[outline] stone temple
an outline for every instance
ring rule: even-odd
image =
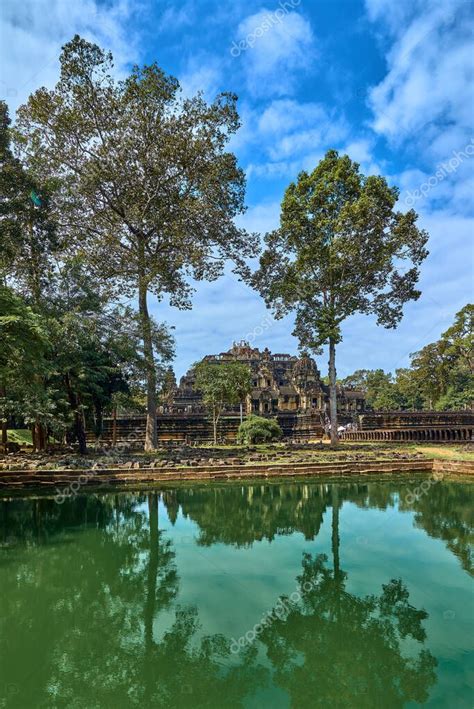
[[[209,362],[218,363],[237,361],[248,366],[253,376],[253,388],[244,405],[244,412],[267,416],[286,413],[294,413],[318,415],[319,420],[322,424],[328,411],[329,399],[329,387],[322,382],[315,360],[307,355],[299,357],[287,354],[272,354],[268,348],[261,350],[251,347],[246,341],[234,343],[230,350],[216,355],[208,355],[203,359]],[[167,400],[162,409],[163,414],[185,414],[200,413],[205,411],[200,393],[195,389],[193,368],[181,378],[179,386],[168,394]],[[364,410],[364,395],[362,391],[340,388],[338,392],[338,408],[341,415],[352,416]]]
[[[233,343],[231,350],[215,355],[208,355],[204,359],[215,364],[236,361],[247,365],[252,373],[253,388],[243,405],[243,414],[251,413],[276,418],[287,440],[302,441],[321,438],[328,422],[329,406],[329,388],[322,380],[316,362],[307,355],[272,354],[268,348],[261,350],[251,347],[248,342]],[[170,368],[165,379],[165,384],[157,414],[157,430],[159,443],[174,442],[199,443],[212,441],[212,423],[199,391],[195,388],[195,376],[192,368],[182,377],[177,387],[174,371]],[[105,443],[112,439],[115,425],[117,441],[142,443],[145,435],[145,416],[123,412],[114,420],[105,418],[102,439]],[[353,422],[364,409],[364,392],[340,388],[338,394],[339,419],[341,423]],[[228,407],[219,423],[219,440],[223,442],[235,442],[240,420],[240,405]]]

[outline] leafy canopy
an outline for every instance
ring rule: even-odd
[[[11,148],[11,139],[10,120],[6,103],[0,100],[0,276],[7,282],[14,283],[17,290],[37,301],[48,285],[53,267],[51,256],[52,251],[59,248],[59,240],[54,221],[51,216],[50,201],[53,185],[44,181],[41,186],[41,198],[37,195],[38,186],[31,173],[27,172],[22,164],[14,155]]]
[[[194,366],[196,388],[201,392],[205,405],[220,412],[227,405],[237,405],[252,388],[252,378],[250,370],[246,365],[238,362],[231,362],[215,363],[204,360]]]
[[[245,180],[233,154],[225,150],[226,143],[239,126],[235,95],[221,93],[212,104],[206,104],[201,95],[188,99],[182,98],[177,80],[166,74],[156,65],[134,67],[126,80],[114,81],[112,55],[76,35],[62,50],[60,79],[54,90],[38,89],[19,110],[16,131],[18,149],[35,174],[60,181],[55,203],[57,220],[87,254],[100,277],[114,277],[123,294],[124,287],[133,293],[139,282],[159,297],[168,292],[174,305],[189,307],[190,286],[186,276],[213,279],[221,273],[225,258],[230,258],[242,268],[245,256],[254,252],[253,240],[233,223],[235,215],[243,211]]]
[[[417,214],[412,210],[402,213],[394,209],[398,196],[398,188],[389,186],[383,176],[362,176],[358,165],[347,156],[339,156],[336,150],[330,150],[312,173],[302,172],[287,189],[281,207],[280,227],[265,237],[267,247],[260,260],[260,267],[251,281],[280,316],[291,310],[296,310],[296,333],[302,344],[316,351],[331,338],[335,343],[341,340],[341,322],[356,312],[376,315],[378,324],[394,328],[401,318],[403,304],[410,299],[417,299],[421,293],[415,288],[419,274],[419,266],[427,254],[425,247],[428,235],[416,226]]]

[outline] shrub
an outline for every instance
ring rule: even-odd
[[[282,437],[282,431],[276,419],[269,419],[253,415],[249,415],[239,427],[237,438],[238,443],[250,444],[263,443],[278,440]]]

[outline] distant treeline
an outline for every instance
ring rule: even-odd
[[[407,368],[396,369],[394,375],[381,369],[369,370],[357,370],[351,375],[340,381],[342,385],[364,390],[366,395],[366,404],[368,408],[387,411],[432,409],[441,411],[472,408],[474,401],[474,349],[473,345],[474,305],[468,304],[456,314],[453,325],[444,332],[438,340],[425,346],[419,351],[411,355],[411,365]]]

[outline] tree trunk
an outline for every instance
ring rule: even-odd
[[[329,372],[330,404],[330,419],[331,429],[330,431],[331,445],[338,445],[338,434],[337,429],[338,425],[337,420],[337,402],[336,379],[335,354],[335,344],[334,339],[330,337],[329,340]]]
[[[2,431],[1,434],[1,441],[4,452],[7,452],[8,440],[8,423],[7,419],[2,419],[1,426]],[[6,389],[3,385],[0,389],[0,397],[6,398]]]
[[[36,425],[37,431],[37,435],[38,449],[42,451],[45,450],[46,444],[46,440],[45,429],[44,427],[39,420],[37,420]]]
[[[240,424],[244,423],[243,422],[243,404],[244,403],[240,402]]]
[[[82,456],[87,453],[87,446],[86,437],[82,413],[79,410],[79,403],[78,398],[72,388],[69,375],[67,373],[64,377],[70,405],[74,415],[74,434],[77,440],[79,448],[79,452]]]
[[[45,449],[46,437],[44,428],[38,418],[32,426],[32,436],[33,446],[35,451],[41,451]]]
[[[339,546],[340,544],[339,531],[339,493],[337,484],[332,484],[331,494],[332,496],[332,546],[333,564],[334,578],[337,580],[340,575]]]
[[[115,405],[113,408],[113,417],[112,438],[112,443],[113,447],[115,447],[117,442],[117,408]]]
[[[147,306],[147,285],[141,280],[139,284],[139,311],[141,323],[147,385],[147,414],[145,438],[145,450],[154,450],[157,446],[157,426],[156,415],[157,411],[156,394],[156,372],[154,360],[151,322]]]
[[[215,446],[217,443],[217,426],[218,418],[217,418],[215,410],[213,410],[213,441]]]
[[[82,456],[87,453],[87,443],[82,414],[79,410],[75,414],[75,430],[79,448],[79,452]]]
[[[97,439],[101,439],[103,432],[103,408],[100,401],[95,401],[95,435]]]
[[[155,614],[157,579],[157,575],[159,555],[158,501],[158,495],[151,492],[148,496],[149,530],[149,557],[146,588],[146,596],[144,612],[144,631],[145,653],[145,687],[146,705],[150,707],[151,703],[153,671],[152,673],[153,651],[153,626]]]

